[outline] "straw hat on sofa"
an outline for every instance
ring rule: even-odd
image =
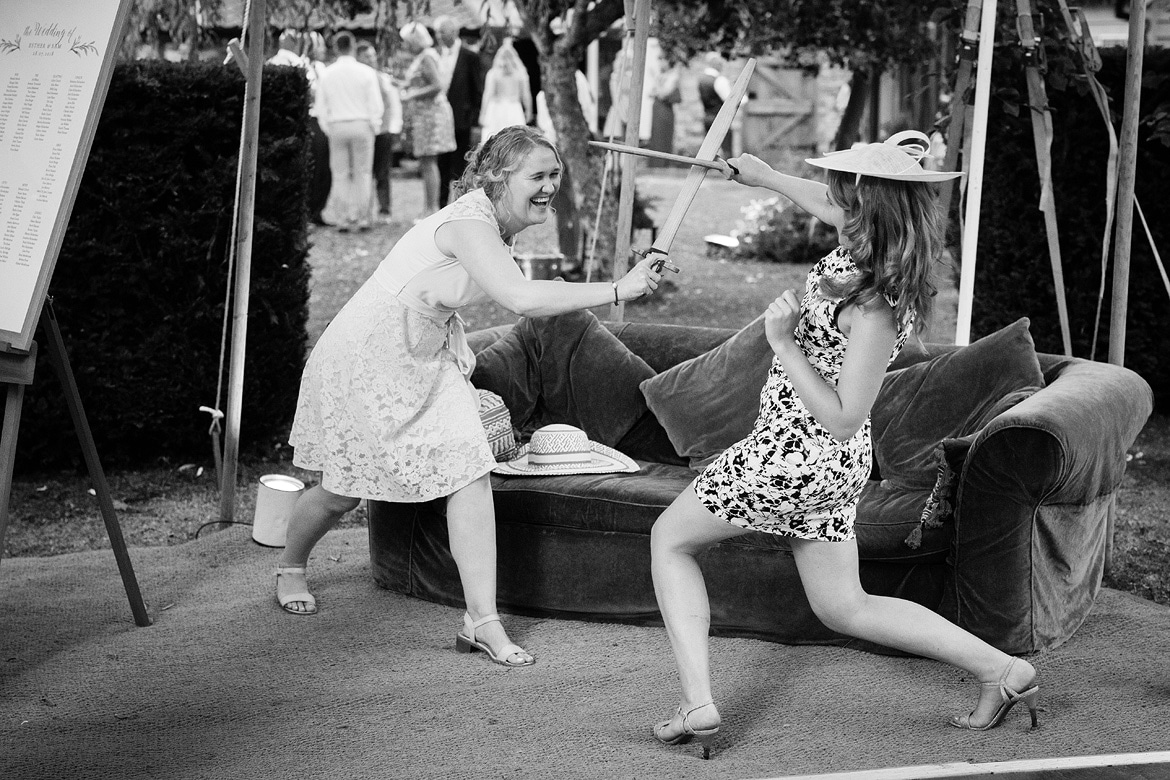
[[[590,440],[583,430],[567,424],[549,424],[534,431],[528,444],[521,447],[519,457],[497,465],[493,470],[496,474],[519,476],[586,474],[595,474],[639,471],[639,466],[629,457],[609,447]]]
[[[859,145],[847,150],[831,152],[820,158],[805,159],[810,164],[822,168],[856,174],[858,182],[862,175],[892,180],[926,182],[941,182],[964,176],[962,172],[929,171],[922,168],[921,161],[927,157],[930,149],[930,140],[924,133],[910,130],[894,134],[884,142]]]

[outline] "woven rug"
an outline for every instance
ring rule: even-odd
[[[322,611],[311,619],[286,615],[275,604],[272,570],[277,552],[253,544],[246,528],[236,527],[176,547],[132,549],[131,556],[154,625],[135,627],[112,553],[103,551],[0,561],[0,778],[47,778],[331,778],[756,778],[885,767],[1153,751],[1170,747],[1170,609],[1116,591],[1104,590],[1085,626],[1064,646],[1032,656],[1042,675],[1041,729],[1029,732],[1025,707],[1014,709],[1004,726],[985,734],[949,728],[946,717],[970,708],[978,691],[967,675],[938,663],[827,647],[794,647],[743,639],[712,639],[714,685],[725,723],[712,761],[699,760],[697,746],[664,747],[650,737],[650,724],[669,713],[678,696],[675,672],[663,629],[518,617],[507,620],[514,639],[538,656],[536,667],[512,671],[453,650],[462,611],[382,591],[371,579],[365,530],[334,530],[318,545],[309,571]]]

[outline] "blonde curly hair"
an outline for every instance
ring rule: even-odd
[[[468,164],[462,177],[455,186],[457,196],[482,187],[488,198],[495,203],[505,192],[508,176],[520,166],[522,160],[535,148],[544,147],[552,150],[563,170],[563,162],[556,146],[536,128],[524,125],[513,125],[502,129],[481,143],[478,148],[468,154]]]

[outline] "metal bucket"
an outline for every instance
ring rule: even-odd
[[[258,487],[252,536],[256,543],[270,547],[285,547],[287,528],[290,514],[299,497],[305,492],[305,486],[303,482],[293,477],[277,474],[260,476]]]

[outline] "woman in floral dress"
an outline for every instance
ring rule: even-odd
[[[775,357],[761,395],[760,416],[748,437],[725,450],[666,510],[652,529],[652,571],[657,599],[674,652],[682,686],[681,702],[672,717],[654,727],[655,738],[669,745],[700,738],[706,758],[722,721],[711,692],[708,649],[710,609],[697,555],[720,541],[754,531],[787,537],[813,613],[831,630],[961,667],[982,681],[981,695],[973,712],[950,720],[955,727],[983,730],[995,727],[1018,700],[1027,703],[1034,722],[1039,690],[1035,670],[1027,661],[1010,657],[928,609],[907,600],[867,595],[860,584],[854,522],[858,501],[871,470],[870,411],[888,367],[917,323],[926,322],[932,294],[931,271],[942,250],[941,224],[931,183],[960,175],[926,171],[918,164],[930,147],[925,135],[909,130],[882,142],[807,161],[828,170],[828,184],[781,174],[750,154],[730,160],[734,181],[773,189],[837,230],[841,246],[813,266],[802,296],[786,290],[765,311],[765,333]]]
[[[404,105],[404,120],[409,126],[413,157],[417,160],[424,187],[424,217],[439,210],[440,177],[437,159],[440,154],[456,150],[453,110],[446,97],[446,87],[441,76],[438,53],[434,47],[434,40],[425,27],[417,22],[410,22],[401,28],[400,35],[407,50],[415,55],[405,75],[405,83],[401,91],[401,99]]]

